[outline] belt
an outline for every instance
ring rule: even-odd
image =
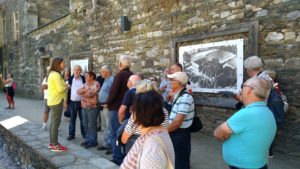
[[[87,110],[93,109],[97,109],[97,107],[86,107],[82,109],[89,109]]]
[[[82,101],[75,101],[69,100],[76,103],[77,103]]]

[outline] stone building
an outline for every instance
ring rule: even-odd
[[[64,56],[67,62],[78,59],[89,59],[89,69],[96,71],[104,64],[109,64],[116,68],[116,61],[120,55],[125,54],[129,55],[133,61],[132,68],[133,72],[143,72],[145,76],[154,75],[159,77],[164,69],[177,59],[177,47],[189,41],[211,42],[238,37],[245,39],[245,58],[251,54],[258,54],[263,60],[266,69],[273,69],[277,71],[280,84],[290,103],[290,108],[286,115],[286,122],[279,132],[277,150],[293,155],[300,156],[300,101],[300,83],[298,82],[300,65],[300,0],[202,0],[163,0],[69,0],[1,0],[0,24],[4,27],[0,27],[1,47],[2,51],[0,67],[3,72],[13,72],[18,85],[18,92],[28,96],[41,97],[38,87],[45,73],[45,69],[49,64],[49,59],[54,56]],[[200,115],[205,126],[202,132],[210,136],[215,127],[235,112],[233,107],[204,102],[200,98],[208,98],[205,100],[217,99],[221,102],[226,100],[212,94],[196,93],[197,110]],[[127,32],[121,30],[121,16],[127,16],[130,22],[130,28]]]

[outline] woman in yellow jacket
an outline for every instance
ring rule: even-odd
[[[58,142],[58,129],[60,125],[62,113],[63,111],[63,105],[64,101],[66,98],[67,90],[67,86],[60,72],[64,70],[64,63],[63,58],[57,57],[52,60],[52,62],[50,68],[50,72],[48,76],[48,98],[47,103],[50,108],[52,114],[51,114],[50,135],[50,141],[49,148],[54,152],[60,152],[67,151],[67,147],[61,146]]]

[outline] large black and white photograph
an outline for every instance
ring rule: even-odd
[[[193,92],[201,92],[216,93],[222,91],[230,91],[238,94],[243,81],[243,39],[235,39],[233,40],[227,40],[216,42],[209,43],[184,46],[179,47],[179,62],[183,65],[184,71],[188,74]]]

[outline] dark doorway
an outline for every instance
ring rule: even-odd
[[[47,77],[48,72],[47,71],[47,67],[50,66],[50,58],[43,58],[42,61],[42,73],[43,79],[46,75]]]

